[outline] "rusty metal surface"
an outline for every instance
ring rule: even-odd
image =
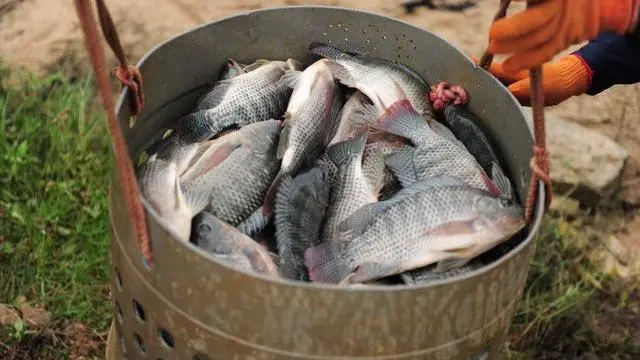
[[[158,223],[153,214],[147,213],[156,268],[148,269],[139,253],[115,172],[109,196],[109,208],[112,267],[112,287],[117,338],[122,339],[127,359],[443,359],[468,360],[496,358],[524,286],[530,260],[535,248],[534,235],[539,227],[544,196],[541,185],[533,230],[503,257],[490,265],[454,280],[439,281],[427,286],[405,287],[350,288],[269,279],[259,275],[236,270],[212,260],[206,253],[173,239]],[[471,95],[469,106],[484,122],[503,154],[506,168],[521,198],[525,199],[530,172],[532,133],[516,100],[502,85],[446,41],[427,31],[399,21],[370,13],[331,7],[314,6],[268,9],[245,13],[196,28],[156,47],[138,64],[145,79],[147,103],[132,129],[128,128],[130,107],[122,105],[127,93],[122,94],[117,110],[132,155],[136,155],[179,116],[187,112],[202,92],[211,84],[227,57],[233,56],[241,62],[249,62],[256,58],[296,58],[308,62],[307,48],[310,41],[324,41],[406,63],[431,82],[442,79],[463,85]]]

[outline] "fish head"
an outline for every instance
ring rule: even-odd
[[[491,242],[496,241],[503,241],[509,238],[518,232],[525,226],[524,213],[523,209],[520,205],[507,202],[499,197],[478,195],[474,200],[473,205],[474,212],[478,215],[473,222],[473,227],[475,231],[481,232],[487,234],[487,239],[492,239]]]

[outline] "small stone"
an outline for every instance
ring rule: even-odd
[[[565,216],[574,216],[578,215],[580,208],[580,201],[576,200],[569,197],[561,196],[555,196],[552,200],[550,207],[550,211]]]
[[[20,319],[19,313],[14,309],[8,306],[0,304],[0,325],[12,325]]]

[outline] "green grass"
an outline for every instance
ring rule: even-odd
[[[94,97],[92,79],[85,79],[72,83],[63,74],[54,74],[41,78],[2,69],[0,73],[2,80],[0,87],[0,197],[0,303],[11,303],[20,295],[25,295],[30,302],[45,304],[52,313],[54,323],[68,318],[82,322],[95,329],[105,329],[109,324],[108,281],[108,267],[107,206],[106,197],[110,159],[110,145],[106,133],[106,125]]]
[[[78,77],[72,82],[62,74],[53,74],[41,79],[0,68],[0,237],[0,303],[13,303],[17,296],[24,295],[33,303],[43,303],[53,316],[53,329],[59,329],[64,320],[84,323],[95,331],[105,331],[111,318],[108,290],[107,186],[111,154],[102,108],[94,99],[94,88],[91,79]],[[549,216],[542,230],[524,294],[513,323],[502,359],[640,359],[640,292],[627,284],[623,286],[598,272],[585,255],[595,244],[581,219],[571,221]],[[68,343],[40,337],[36,334],[22,334],[11,326],[0,327],[0,358],[4,342],[21,351],[31,351],[33,359],[52,360],[67,359],[70,351]],[[9,75],[19,81],[9,82]]]

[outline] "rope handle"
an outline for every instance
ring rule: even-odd
[[[529,70],[531,82],[531,101],[533,113],[534,135],[533,157],[530,162],[532,173],[525,209],[525,219],[527,223],[531,222],[537,199],[537,189],[538,181],[542,181],[545,186],[545,212],[548,211],[553,195],[552,183],[549,174],[550,169],[549,162],[549,156],[546,146],[545,119],[544,114],[544,94],[542,80],[542,66],[537,66]],[[500,6],[492,22],[494,22],[506,16],[507,10],[512,0],[500,0]],[[478,65],[487,70],[488,70],[493,60],[493,54],[490,54],[487,49],[481,58]],[[533,1],[529,0],[527,3],[527,8],[533,7]]]
[[[135,234],[138,240],[141,253],[148,264],[152,265],[152,253],[149,240],[145,213],[141,202],[140,191],[133,167],[123,135],[115,114],[109,81],[109,76],[106,70],[106,63],[90,1],[84,0],[74,0],[76,9],[84,36],[85,43],[98,83],[103,105],[107,113],[109,129],[116,158],[116,163],[123,188],[126,207],[134,225]],[[115,71],[115,75],[121,82],[123,86],[127,86],[130,90],[133,115],[138,115],[144,106],[144,98],[142,90],[142,76],[136,67],[127,64],[114,24],[103,0],[96,0],[101,27],[104,36],[118,60],[119,64]]]

